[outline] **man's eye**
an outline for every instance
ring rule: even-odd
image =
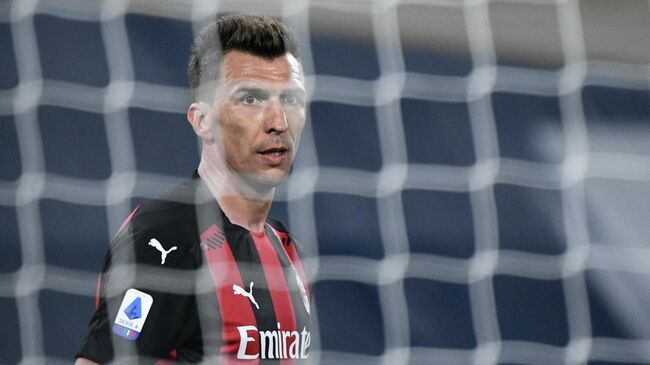
[[[240,99],[243,104],[248,105],[252,105],[256,102],[257,98],[255,96],[251,95],[245,95]]]
[[[300,101],[298,97],[294,95],[284,95],[282,98],[283,103],[288,104],[294,105],[300,103]]]

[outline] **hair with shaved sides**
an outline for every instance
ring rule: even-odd
[[[218,15],[203,29],[193,42],[188,68],[188,77],[192,92],[194,101],[212,102],[220,75],[220,71],[224,56],[229,52],[234,50],[244,52],[271,60],[289,53],[298,59],[295,39],[288,27],[278,20],[267,16],[236,14]]]

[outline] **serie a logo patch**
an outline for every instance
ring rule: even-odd
[[[139,336],[153,303],[153,298],[148,294],[132,288],[127,291],[121,304],[113,325],[113,333],[126,339],[131,340],[136,340]]]

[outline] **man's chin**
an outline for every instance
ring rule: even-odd
[[[282,171],[269,171],[264,173],[257,173],[239,174],[240,178],[245,184],[249,186],[256,191],[265,192],[276,187],[285,181],[289,173]]]

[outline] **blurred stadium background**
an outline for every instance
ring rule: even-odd
[[[300,155],[290,179],[280,190],[272,214],[286,222],[311,253],[314,294],[312,360],[313,364],[649,364],[650,356],[650,6],[648,0],[371,1],[162,1],[4,0],[0,4],[0,259],[1,364],[63,364],[72,362],[93,309],[97,273],[108,242],[132,207],[190,175],[198,162],[198,144],[183,115],[191,100],[184,71],[194,33],[217,11],[242,11],[280,16],[297,31],[311,95],[309,116]]]

